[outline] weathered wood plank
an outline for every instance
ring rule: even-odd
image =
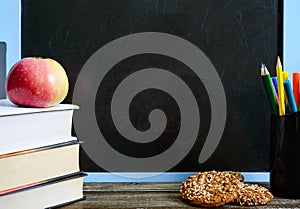
[[[86,200],[63,207],[60,209],[104,209],[108,208],[121,209],[167,209],[174,208],[172,209],[198,208],[189,205],[180,198],[179,189],[180,183],[84,183],[84,195],[86,196]],[[270,209],[287,208],[300,208],[300,199],[287,199],[275,198],[273,201],[265,206],[255,207],[250,207],[252,208]],[[245,207],[233,205],[226,205],[221,208],[227,209],[232,208],[236,209],[241,208],[247,209],[249,207]]]
[[[165,191],[179,191],[181,183],[177,182],[171,183],[164,182],[160,182],[156,183],[156,182],[135,183],[109,183],[106,182],[102,183],[85,183],[84,186],[84,191],[110,191],[108,192],[115,191]]]

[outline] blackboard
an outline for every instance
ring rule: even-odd
[[[260,65],[263,61],[273,75],[277,55],[281,55],[282,19],[282,2],[278,0],[263,0],[259,1],[245,0],[121,0],[44,0],[22,0],[22,8],[21,37],[22,57],[33,56],[54,58],[65,67],[70,80],[70,91],[64,102],[77,104],[81,107],[74,115],[74,135],[84,142],[80,154],[81,167],[84,171],[101,172],[153,171],[158,172],[187,172],[214,169],[220,170],[269,171],[269,147],[270,109],[260,76]]]

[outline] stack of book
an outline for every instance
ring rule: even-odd
[[[84,173],[80,172],[79,161],[79,148],[80,144],[76,138],[71,135],[73,110],[78,109],[77,105],[65,104],[59,104],[53,107],[47,108],[28,108],[16,106],[6,99],[0,100],[0,208],[7,209],[14,209],[18,208],[27,209],[39,209],[56,207],[78,201],[84,198],[82,189],[83,183]]]

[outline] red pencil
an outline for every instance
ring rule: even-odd
[[[296,104],[297,108],[299,107],[299,101],[300,97],[299,92],[300,85],[299,81],[300,77],[300,73],[296,72],[294,72],[293,75],[293,91]]]

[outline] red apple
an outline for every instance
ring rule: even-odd
[[[17,105],[23,106],[34,107],[48,107],[53,106],[63,101],[67,95],[69,88],[68,78],[66,73],[64,69],[58,62],[54,60],[49,58],[44,58],[28,57],[22,59],[12,66],[9,72],[8,76],[6,80],[6,93],[10,101]]]

